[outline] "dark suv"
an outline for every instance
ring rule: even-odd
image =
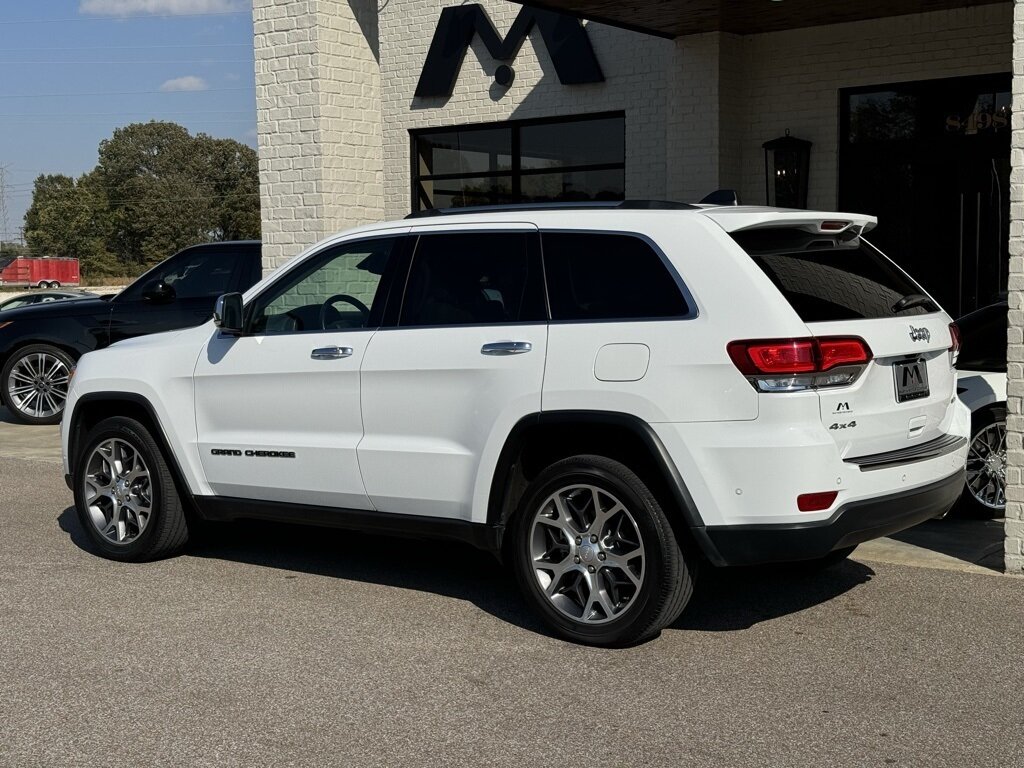
[[[261,245],[257,240],[205,244],[186,248],[153,268],[115,296],[44,304],[6,311],[0,319],[0,404],[5,405],[16,420],[31,424],[53,424],[60,421],[64,408],[71,369],[83,354],[132,337],[201,325],[211,317],[216,297],[226,292],[245,291],[261,278]]]

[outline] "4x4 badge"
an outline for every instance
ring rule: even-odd
[[[926,328],[915,328],[914,326],[910,326],[909,334],[912,341],[922,341],[929,342],[931,337],[930,331]]]

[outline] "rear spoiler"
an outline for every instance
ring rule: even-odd
[[[871,215],[851,213],[740,207],[712,207],[702,212],[729,233],[752,229],[771,228],[781,228],[800,229],[813,234],[835,235],[842,234],[862,234],[874,229],[877,224],[877,218]]]

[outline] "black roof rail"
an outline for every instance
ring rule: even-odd
[[[517,211],[574,210],[605,209],[634,210],[696,210],[698,206],[674,201],[652,200],[624,200],[618,201],[554,202],[480,205],[474,206],[426,209],[408,214],[405,219],[425,218],[437,216]]]

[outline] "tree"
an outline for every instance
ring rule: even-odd
[[[99,161],[95,169],[76,181],[66,176],[48,176],[37,179],[32,205],[26,216],[26,236],[34,253],[45,255],[78,255],[82,260],[85,274],[137,273],[189,245],[218,240],[259,238],[258,157],[253,149],[231,139],[216,139],[204,134],[193,135],[175,123],[150,121],[121,127],[99,145]]]
[[[32,203],[25,215],[25,239],[34,256],[75,256],[86,261],[104,251],[104,238],[105,202],[104,197],[88,174],[77,181],[68,176],[58,174],[37,176],[34,185]]]

